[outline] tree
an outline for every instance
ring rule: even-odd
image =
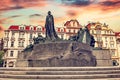
[[[3,59],[2,58],[4,54],[4,51],[0,51],[0,67],[4,66],[3,65]]]

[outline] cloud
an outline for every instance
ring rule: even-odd
[[[99,3],[103,6],[116,6],[120,5],[120,1],[119,0],[116,0],[112,1],[106,1]]]
[[[4,31],[4,27],[0,26],[0,32]]]
[[[0,24],[6,24],[13,23],[15,21],[10,18],[13,18],[20,17],[20,15],[14,15],[16,16],[11,16],[4,18],[0,18]]]
[[[0,0],[0,11],[12,10],[17,9],[22,9],[28,7],[37,7],[35,6],[41,7],[45,6],[47,3],[47,1],[39,0]]]
[[[68,16],[71,17],[75,17],[79,15],[79,11],[73,10],[68,10],[67,13]]]
[[[28,17],[34,17],[38,16],[39,17],[43,15],[40,14],[33,14]]]
[[[8,17],[8,19],[11,18],[21,17],[23,15],[15,15]]]
[[[12,15],[12,16],[1,18],[0,19],[0,24],[3,24],[12,22],[14,21],[10,19],[20,17],[23,15]]]
[[[67,5],[74,6],[86,6],[91,4],[97,0],[62,0],[62,3]]]
[[[113,12],[117,10],[120,10],[120,6],[118,5],[120,5],[120,1],[118,0],[108,0],[110,1],[106,0],[105,1],[99,2],[98,8],[99,7],[100,8],[102,12],[107,13],[109,12],[107,11],[112,12]]]

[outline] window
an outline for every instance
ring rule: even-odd
[[[24,47],[24,41],[19,41],[18,46],[20,47]]]
[[[13,53],[15,52],[11,51],[10,53],[10,57],[13,57]]]
[[[24,33],[20,33],[19,36],[20,38],[24,38]]]
[[[68,31],[71,32],[71,30]]]
[[[24,27],[20,27],[20,30],[24,30]]]
[[[4,44],[5,47],[9,46],[8,45],[8,41],[5,41]]]
[[[113,37],[110,37],[110,40],[113,40]]]
[[[41,29],[37,28],[38,31]]]
[[[30,39],[32,39],[32,35],[33,36],[31,32],[30,37]]]
[[[96,34],[101,34],[101,30],[96,30]]]
[[[5,37],[8,37],[9,33],[8,35],[8,32],[5,32]]]
[[[12,36],[16,35],[14,34],[16,33],[12,32]]]
[[[107,37],[105,37],[105,41],[107,42]]]
[[[61,32],[63,32],[63,29],[61,29]]]
[[[18,44],[19,48],[21,46],[21,42],[19,42]]]
[[[11,45],[11,47],[14,47],[14,42],[12,40]]]
[[[31,29],[32,30],[33,30],[32,26]]]
[[[20,51],[18,51],[18,54],[22,52]]]
[[[24,42],[22,42],[22,47],[24,47]]]
[[[105,43],[106,48],[107,47],[107,43]]]
[[[94,30],[92,30],[92,34],[94,34]]]
[[[110,44],[110,47],[113,48],[114,48],[114,44]]]
[[[74,32],[75,34],[75,29]]]

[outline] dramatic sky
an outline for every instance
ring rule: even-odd
[[[99,21],[99,22],[108,24],[110,28],[111,28],[115,31],[120,31],[120,0],[0,0],[0,32],[7,28],[11,25],[15,24],[20,25],[20,24],[33,25],[40,25],[44,26],[45,18],[46,16],[48,11],[51,11],[54,17],[55,21],[55,26],[60,27],[62,27],[64,23],[68,20],[73,19],[77,19],[81,25],[85,25],[89,22],[95,22]]]

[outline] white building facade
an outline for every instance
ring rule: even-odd
[[[118,52],[117,56],[119,57],[117,57],[119,60],[118,64],[119,63],[120,66],[120,32],[116,32],[116,36],[117,48],[117,54]]]
[[[93,22],[91,23],[90,23],[86,26],[89,28],[90,32],[94,37],[96,42],[95,44],[95,48],[98,48],[105,49],[109,50],[111,55],[111,59],[114,61],[115,59],[118,63],[119,61],[119,59],[117,49],[117,45],[115,33],[113,30],[108,27],[108,25],[104,24],[106,23],[102,24],[99,22]]]

